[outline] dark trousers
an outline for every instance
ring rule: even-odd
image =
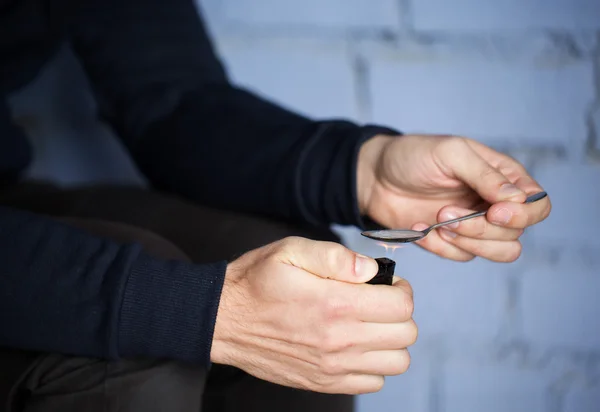
[[[281,412],[319,411],[336,412],[355,410],[353,396],[320,394],[288,388],[257,379],[231,367],[215,364],[208,372],[199,367],[168,360],[130,359],[114,362],[101,359],[71,357],[59,354],[34,353],[0,347],[0,412],[93,412],[97,411],[112,412],[167,412],[221,412],[242,411]],[[64,190],[46,184],[22,184],[0,192],[0,204],[6,205],[51,216],[94,233],[121,241],[138,241],[149,251],[161,257],[190,260],[198,263],[234,258],[247,251],[288,236],[302,236],[318,240],[340,241],[328,228],[310,228],[254,216],[220,211],[193,204],[172,196],[137,188],[108,186]]]

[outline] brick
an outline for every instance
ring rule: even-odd
[[[534,344],[545,347],[568,348],[583,350],[596,350],[600,345],[600,333],[598,333],[598,320],[600,316],[600,302],[597,297],[600,289],[600,272],[595,268],[591,268],[576,261],[550,265],[543,265],[529,268],[524,274],[522,280],[521,300],[522,318],[522,333],[525,340]]]
[[[450,2],[443,0],[418,0],[411,3],[415,30],[436,31],[480,31],[484,32],[499,31],[549,29],[579,30],[600,29],[600,3],[596,0],[505,0],[501,1],[491,0],[458,0]]]
[[[597,412],[600,408],[600,385],[596,384],[595,386],[587,385],[589,386],[579,386],[569,391],[566,397],[563,412]]]
[[[354,77],[349,59],[342,45],[310,42],[263,41],[259,40],[251,41],[224,41],[219,44],[219,51],[234,81],[278,103],[312,116],[323,117],[328,116],[337,117],[356,118],[358,114]]]
[[[295,26],[316,27],[330,29],[358,28],[375,29],[393,29],[397,28],[400,16],[396,0],[306,0],[301,2],[292,0],[223,0],[221,12],[226,20],[257,26],[262,29],[266,27],[279,27],[287,30]]]
[[[468,362],[468,360],[462,360],[455,359],[448,362],[445,366],[441,401],[444,412],[484,411],[489,412],[523,412],[548,410],[546,403],[546,383],[543,375],[539,371],[528,370],[501,364]]]
[[[373,121],[388,124],[407,132],[448,133],[465,135],[492,143],[499,142],[504,145],[564,145],[568,142],[584,142],[587,137],[587,131],[584,114],[594,98],[592,66],[586,63],[576,63],[559,67],[537,67],[533,65],[505,65],[475,59],[468,61],[425,59],[417,60],[398,54],[394,57],[383,57],[372,62],[370,79],[373,105]]]
[[[413,287],[415,295],[415,309],[414,318],[419,327],[419,340],[416,346],[439,340],[441,336],[472,342],[488,341],[494,339],[504,325],[508,302],[508,286],[506,273],[510,266],[481,259],[476,259],[468,263],[456,262],[441,258],[414,245],[410,245],[396,250],[387,252],[373,241],[357,239],[348,234],[347,247],[373,257],[388,256],[396,261],[396,275],[406,278]]]
[[[430,357],[428,353],[422,350],[409,349],[411,356],[411,366],[407,372],[398,376],[386,377],[384,388],[380,391],[376,393],[357,396],[356,405],[358,411],[396,412],[400,410],[414,412],[427,412],[431,410],[429,406],[430,402],[430,386],[431,378]]]
[[[543,222],[527,230],[527,236],[531,236],[535,242],[537,248],[549,250],[553,249],[566,250],[576,248],[586,250],[592,253],[600,248],[600,238],[597,231],[600,226],[600,214],[597,209],[600,204],[600,191],[597,186],[600,179],[600,164],[578,164],[546,162],[540,164],[533,169],[532,174],[536,179],[549,194],[552,204],[552,210],[550,216]],[[567,242],[566,236],[571,236]]]

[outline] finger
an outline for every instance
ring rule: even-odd
[[[528,204],[509,202],[501,202],[491,206],[486,216],[488,221],[495,225],[507,228],[523,229],[538,223],[544,220],[549,216],[552,206],[548,195],[543,199]]]
[[[396,287],[390,287],[387,285],[372,285],[368,284],[356,285],[347,285],[347,290],[340,295],[352,303],[355,319],[365,322],[382,323],[382,324],[406,322],[412,318],[414,310],[414,305],[411,288],[404,285],[409,282],[404,281]]]
[[[355,283],[364,283],[373,278],[378,273],[378,263],[373,259],[356,253],[338,243],[322,241],[316,241],[300,237],[288,237],[279,242],[277,249],[278,255],[282,262],[287,263],[323,278]]]
[[[401,288],[406,293],[411,297],[415,296],[414,295],[414,292],[412,287],[409,282],[405,279],[401,278],[397,276],[393,276],[392,286]]]
[[[411,357],[407,349],[384,351],[373,351],[364,353],[357,356],[352,356],[347,358],[345,368],[351,373],[359,373],[369,375],[375,375],[394,376],[403,374],[409,369]]]
[[[465,140],[470,147],[486,161],[503,174],[508,177],[512,183],[517,184],[517,181],[522,178],[527,178],[529,182],[522,182],[521,188],[527,193],[542,191],[541,187],[528,173],[524,165],[514,158],[505,153],[497,151],[475,140],[465,138]]]
[[[415,242],[418,246],[439,256],[452,260],[465,262],[474,259],[474,255],[463,250],[455,246],[441,238],[438,230],[434,230],[428,234],[425,238]],[[422,223],[420,223],[413,226],[412,229],[417,230],[425,230],[429,225]]]
[[[378,375],[348,374],[339,379],[335,386],[327,388],[316,388],[318,392],[326,393],[339,394],[358,395],[378,392],[383,388],[385,381],[384,376]]]
[[[472,188],[486,201],[493,203],[509,199],[516,202],[521,202],[525,200],[525,194],[517,187],[503,174],[482,157],[463,139],[449,141],[452,146],[441,148],[442,152],[440,156],[442,164],[449,168],[449,172]]]
[[[523,234],[523,230],[503,227],[490,223],[485,216],[479,217],[443,226],[443,228],[459,235],[475,239],[490,240],[504,240],[502,241],[517,240]],[[471,214],[475,210],[464,209],[453,206],[449,206],[441,209],[438,215],[438,222],[446,221]]]
[[[503,262],[505,263],[512,262],[518,259],[522,250],[522,244],[518,241],[480,240],[462,236],[446,230],[440,229],[440,235],[445,241],[467,253],[487,259],[496,262]]]
[[[385,324],[364,322],[352,327],[352,333],[355,338],[353,342],[356,346],[366,351],[389,350],[397,350],[406,348],[415,344],[418,337],[418,329],[415,320],[411,319],[407,321],[399,323],[389,323]]]
[[[469,146],[486,161],[498,170],[510,180],[516,186],[529,196],[529,195],[543,191],[541,186],[527,171],[523,164],[514,158],[504,153],[499,152],[477,141],[469,139],[465,139]]]

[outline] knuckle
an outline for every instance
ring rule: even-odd
[[[411,284],[405,279],[404,280],[403,278],[398,280],[395,284],[395,286],[406,293],[410,296],[414,296],[414,291]]]
[[[345,272],[346,270],[350,270],[353,260],[345,247],[341,245],[333,243],[327,249],[325,253],[325,257],[326,263],[329,268]]]
[[[470,253],[464,253],[463,255],[462,253],[458,260],[462,262],[469,262],[475,259],[476,256],[474,254]]]
[[[325,377],[333,376],[342,375],[345,371],[342,363],[337,356],[328,355],[323,357],[320,363],[321,370]]]
[[[481,243],[483,242],[473,242],[469,249],[469,253],[474,256],[486,256],[486,251],[485,246]]]
[[[374,379],[371,387],[371,391],[377,393],[375,392],[380,392],[383,388],[384,387],[385,379],[384,377],[376,377],[378,378]]]
[[[534,214],[530,213],[523,213],[523,214],[525,217],[523,224],[519,225],[522,227],[528,227],[534,225],[536,222],[536,217]]]
[[[411,319],[414,313],[414,302],[413,297],[405,293],[403,299],[404,318],[405,319]]]
[[[379,392],[383,389],[385,381],[385,376],[369,376],[367,380],[358,388],[351,393],[359,395],[362,394],[375,393]]]
[[[406,343],[406,346],[411,346],[415,344],[418,338],[418,326],[417,326],[415,321],[411,319],[410,325],[409,326],[405,332],[402,340]]]
[[[411,298],[412,299],[414,295],[414,291],[412,285],[407,281],[405,281],[404,288],[404,289],[406,292]]]
[[[399,370],[399,374],[403,374],[407,372],[410,366],[411,362],[411,357],[408,351],[403,349],[401,358],[399,362],[398,368]]]
[[[513,234],[508,240],[517,240],[524,234],[525,230],[521,228],[519,229],[514,229],[514,233]]]
[[[338,353],[353,346],[351,342],[345,339],[339,335],[333,332],[327,331],[322,338],[321,344],[320,346],[322,351],[327,354],[334,353]]]
[[[511,243],[513,243],[513,244],[509,249],[507,253],[507,262],[513,262],[517,260],[521,255],[522,251],[522,245],[520,242],[516,241]]]
[[[329,387],[330,388],[335,385],[336,381],[332,376],[324,373],[315,371],[315,373],[311,374],[306,385],[304,385],[306,389],[311,391],[322,392],[327,392]]]
[[[464,148],[468,145],[467,141],[464,137],[456,135],[451,135],[446,138],[443,143],[445,143],[449,147],[460,148]]]
[[[550,214],[552,209],[552,205],[550,201],[548,200],[546,203],[546,207],[545,207],[543,212],[542,215],[543,219],[546,219]]]
[[[328,323],[334,322],[338,319],[342,318],[351,312],[352,307],[352,303],[348,301],[334,297],[326,297],[323,302],[322,313],[324,320]]]
[[[486,167],[482,169],[479,174],[479,178],[484,181],[489,179],[490,177],[497,176],[497,171],[494,169],[490,167]]]
[[[288,251],[292,249],[297,246],[299,242],[299,238],[295,236],[289,236],[282,239],[278,242],[278,251]]]
[[[488,225],[485,219],[474,219],[472,222],[474,227],[473,228],[473,233],[475,238],[478,239],[484,239],[488,228]]]

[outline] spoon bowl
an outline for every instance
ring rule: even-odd
[[[439,227],[461,221],[485,215],[487,210],[477,212],[461,217],[447,221],[438,223],[427,228],[421,231],[406,229],[374,230],[361,232],[361,235],[374,240],[390,243],[409,243],[420,240],[429,234],[433,230]],[[528,197],[524,203],[532,203],[547,197],[547,192],[539,192]]]

